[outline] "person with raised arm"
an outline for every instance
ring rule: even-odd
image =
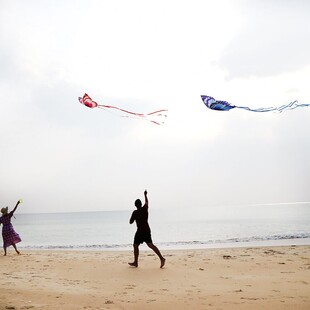
[[[2,208],[1,211],[2,215],[0,218],[0,224],[2,224],[3,225],[2,230],[3,244],[4,252],[4,256],[8,255],[7,254],[7,247],[11,246],[11,244],[14,248],[17,254],[21,253],[17,250],[16,243],[21,242],[21,239],[19,235],[14,229],[13,225],[11,223],[11,219],[18,206],[21,202],[19,199],[14,208],[11,212],[8,212],[8,207]]]
[[[138,210],[134,210],[128,223],[132,224],[136,221],[137,229],[134,238],[133,249],[134,247],[134,262],[128,264],[133,267],[138,267],[139,249],[139,245],[146,241],[147,246],[153,250],[157,254],[159,258],[161,263],[159,268],[163,268],[165,264],[165,259],[162,255],[158,248],[154,245],[151,236],[151,230],[148,223],[148,210],[149,206],[147,192],[145,189],[144,194],[145,202],[143,206],[141,200],[137,199],[135,202],[135,206]]]

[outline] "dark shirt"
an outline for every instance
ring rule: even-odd
[[[148,208],[145,206],[143,206],[143,207],[132,212],[131,220],[136,221],[137,229],[137,231],[142,232],[150,232],[150,228],[148,222]]]

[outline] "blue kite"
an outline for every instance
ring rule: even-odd
[[[228,111],[234,108],[237,108],[246,110],[254,112],[269,112],[273,111],[276,112],[280,112],[280,113],[285,110],[292,110],[299,107],[310,107],[310,104],[299,104],[297,100],[294,101],[288,104],[277,107],[262,108],[252,109],[248,107],[236,106],[231,104],[226,101],[219,101],[210,96],[201,95],[201,97],[205,105],[209,108],[213,110],[224,111]]]

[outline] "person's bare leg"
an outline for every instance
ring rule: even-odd
[[[131,266],[134,267],[138,267],[138,263],[139,251],[139,245],[137,244],[135,244],[133,245],[134,249],[134,262],[132,263],[127,263]]]
[[[165,260],[166,261],[164,257],[161,254],[161,253],[157,247],[152,243],[147,243],[148,247],[150,248],[157,254],[161,261],[161,265],[160,268],[163,268],[165,264]]]
[[[21,254],[20,253],[17,249],[16,245],[14,243],[13,246],[17,254]]]
[[[8,255],[7,254],[7,251],[5,246],[4,248],[4,256]]]

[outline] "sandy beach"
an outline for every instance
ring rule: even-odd
[[[132,260],[132,252],[88,251],[24,251],[19,256],[9,247],[8,257],[0,256],[0,309],[198,309],[310,309],[310,246],[283,246],[279,247],[265,247],[162,251],[167,260],[164,269],[159,269],[159,261],[151,251],[141,251],[139,268],[130,268],[127,263]]]

